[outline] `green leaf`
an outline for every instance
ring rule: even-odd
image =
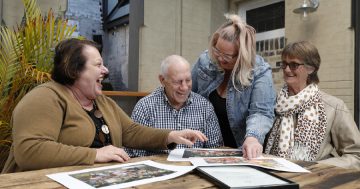
[[[59,18],[55,18],[51,8],[45,18],[41,15],[41,11],[36,0],[23,0],[25,11],[25,15],[26,21],[24,25],[18,26],[17,30],[11,30],[3,26],[0,27],[0,37],[2,40],[0,50],[0,170],[3,168],[4,162],[8,154],[11,143],[11,127],[10,122],[12,111],[25,94],[38,85],[45,82],[49,81],[51,77],[50,72],[53,66],[53,60],[54,54],[53,50],[58,43],[66,38],[70,38],[75,30],[75,26],[67,26],[67,20]]]

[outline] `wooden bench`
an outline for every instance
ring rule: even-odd
[[[103,94],[111,98],[116,101],[119,106],[120,106],[130,117],[134,107],[136,104],[141,98],[151,93],[147,92],[143,92],[127,91],[103,91]]]
[[[134,97],[138,97],[140,98],[148,95],[149,94],[151,93],[147,92],[142,92],[126,91],[103,91],[103,94],[109,96],[119,96]]]

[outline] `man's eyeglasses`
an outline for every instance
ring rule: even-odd
[[[299,69],[297,68],[301,65],[305,65],[303,63],[299,63],[293,62],[288,63],[284,61],[283,60],[280,64],[280,67],[285,70],[288,65],[290,69],[290,70],[294,70]]]
[[[221,56],[222,57],[224,61],[228,62],[232,62],[234,59],[235,57],[236,59],[237,55],[231,55],[225,54],[221,52],[214,46],[213,45],[212,49],[214,53],[214,55],[218,57],[219,56]]]
[[[186,85],[190,85],[192,82],[192,80],[191,79],[179,80],[173,80],[169,79],[169,82],[175,86],[178,86],[176,87],[184,85],[182,84],[185,83]]]

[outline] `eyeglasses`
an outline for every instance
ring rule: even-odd
[[[237,55],[231,55],[225,54],[223,53],[214,46],[213,45],[212,49],[214,53],[214,55],[218,57],[221,56],[224,61],[228,62],[232,62],[234,59],[235,57],[236,59]]]
[[[191,84],[192,81],[189,79],[185,79],[187,80],[183,80],[173,81],[172,84],[176,86],[182,86],[184,82],[186,84],[184,85],[188,85],[187,86]]]
[[[293,70],[299,69],[297,68],[301,65],[305,65],[303,63],[299,63],[293,62],[288,63],[284,61],[283,60],[280,64],[280,67],[285,70],[288,65],[290,69],[291,70],[295,71]]]
[[[179,80],[165,79],[174,86],[178,87],[183,85],[184,82],[187,86],[191,85],[192,81],[191,79]]]

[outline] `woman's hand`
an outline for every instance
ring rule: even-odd
[[[204,142],[208,140],[208,139],[204,134],[199,131],[187,129],[183,129],[185,130],[177,131],[171,131],[168,136],[168,144],[173,143],[181,144],[185,144],[190,147],[197,141],[195,140],[201,140],[199,141]]]
[[[112,161],[123,162],[128,161],[130,158],[126,152],[121,148],[118,148],[114,146],[110,145],[97,149],[96,150],[96,154],[95,163],[103,163]]]
[[[243,157],[247,159],[250,159],[258,157],[262,155],[263,148],[261,144],[259,142],[255,137],[247,137],[244,142],[242,147]]]

